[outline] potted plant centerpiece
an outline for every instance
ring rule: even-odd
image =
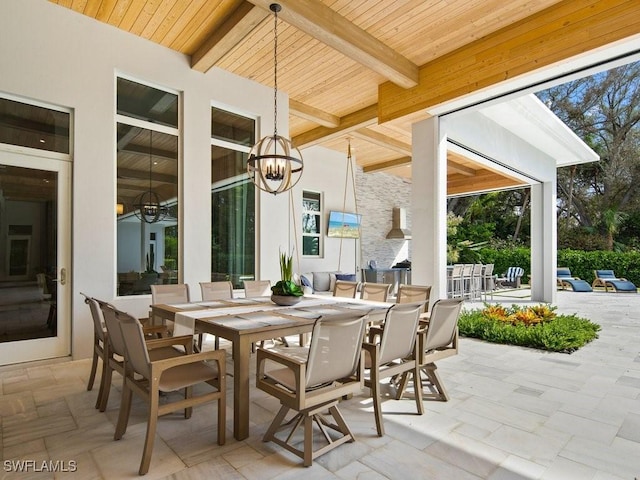
[[[280,255],[280,262],[281,280],[276,283],[271,289],[272,291],[271,300],[278,305],[293,305],[297,303],[302,299],[303,293],[302,289],[292,281],[293,269],[293,265],[292,256],[281,252]]]

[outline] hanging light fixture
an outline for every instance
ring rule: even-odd
[[[277,26],[278,20],[277,16],[282,7],[278,3],[272,3],[269,8],[274,14],[274,132],[272,136],[266,136],[259,140],[251,149],[247,162],[247,170],[249,177],[257,187],[266,192],[276,194],[290,190],[300,179],[303,169],[303,161],[302,156],[298,148],[294,147],[289,139],[278,135],[277,130]]]
[[[152,132],[150,129],[149,134],[150,139],[149,158],[149,189],[137,197],[133,205],[136,217],[147,223],[152,224],[162,220],[168,215],[168,208],[164,205],[162,205],[162,200],[158,193],[152,190],[152,184],[153,153],[152,146]]]

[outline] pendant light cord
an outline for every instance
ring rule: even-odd
[[[150,137],[150,141],[149,162],[149,192],[153,191],[152,190],[152,167],[153,163],[152,154],[153,156],[152,149],[152,130],[149,130]]]
[[[278,34],[277,32],[278,12],[281,8],[279,4],[272,4],[270,7],[274,13],[274,139],[276,138],[278,133],[277,126],[277,98],[278,88],[277,65]]]

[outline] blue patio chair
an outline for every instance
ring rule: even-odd
[[[631,282],[624,278],[616,277],[613,270],[594,270],[594,274],[595,278],[592,284],[592,287],[604,287],[607,293],[611,287],[611,291],[622,292],[637,293],[637,287]]]
[[[581,279],[578,277],[573,277],[569,268],[559,267],[557,270],[557,285],[564,290],[570,287],[572,291],[577,292],[592,292],[593,290],[591,286],[586,281]]]

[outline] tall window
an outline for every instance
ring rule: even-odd
[[[321,222],[323,217],[322,210],[322,194],[317,192],[303,191],[302,233],[302,250],[303,256],[311,256],[318,257],[322,256],[322,229]]]
[[[117,277],[118,295],[132,295],[149,294],[151,284],[162,284],[177,283],[179,278],[178,251],[178,146],[179,142],[178,119],[178,94],[138,83],[124,78],[117,78],[117,85],[116,147],[117,157],[117,196],[115,204],[117,219]]]
[[[211,281],[230,280],[235,288],[242,288],[242,280],[255,278],[255,189],[246,172],[246,162],[250,148],[255,142],[256,120],[213,107],[211,113],[211,163],[212,227],[211,244],[212,254]]]

